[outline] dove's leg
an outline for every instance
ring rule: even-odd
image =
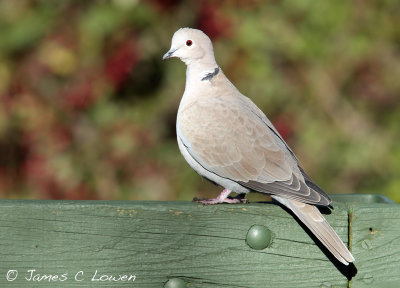
[[[244,194],[240,194],[236,197],[235,198],[231,197],[228,197],[229,195],[232,191],[227,189],[224,189],[216,198],[210,199],[206,199],[202,200],[198,199],[194,199],[195,202],[201,203],[207,205],[217,204],[224,203],[234,204],[237,203],[247,203],[247,199],[244,198]]]

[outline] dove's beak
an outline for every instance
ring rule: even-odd
[[[174,57],[173,53],[178,49],[173,49],[171,48],[168,52],[163,55],[162,59],[165,60],[169,58]]]

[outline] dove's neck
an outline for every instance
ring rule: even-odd
[[[214,73],[215,69],[219,69],[219,68],[215,60],[212,58],[213,59],[203,60],[203,61],[187,63],[186,78],[186,89],[193,85],[196,86],[200,84],[205,84],[204,77],[205,77],[210,74]]]
[[[199,62],[194,62],[187,64],[186,75],[186,79],[185,90],[181,102],[181,106],[188,104],[197,99],[200,99],[201,95],[209,95],[212,88],[211,82],[213,81],[215,76],[211,77],[208,75],[216,75],[215,71],[221,71],[215,61],[205,62],[197,63]]]
[[[189,105],[197,100],[202,98],[202,95],[213,95],[211,92],[213,86],[212,83],[222,72],[214,60],[214,61],[198,63],[187,63],[186,75],[186,79],[185,90],[181,100],[179,109],[178,114],[185,106]],[[219,73],[214,73],[217,71]],[[213,77],[208,76],[212,75]]]

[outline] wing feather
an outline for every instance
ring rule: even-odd
[[[190,154],[197,161],[206,169],[224,178],[228,178],[245,187],[258,192],[281,196],[303,202],[322,205],[329,205],[330,199],[304,172],[299,166],[297,159],[292,152],[266,117],[247,97],[231,97],[228,102],[224,97],[210,97],[198,100],[181,111],[177,121],[178,136],[183,138]]]

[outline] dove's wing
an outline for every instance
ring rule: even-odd
[[[245,187],[258,192],[266,193],[313,204],[329,205],[331,199],[324,193],[306,183],[309,178],[305,179],[298,165],[297,160],[271,124],[266,121],[262,112],[255,110],[255,105],[249,105],[249,99],[241,94],[234,97],[227,95],[219,97],[204,97],[193,102],[180,110],[177,125],[178,136],[185,146],[190,155],[206,170],[221,177],[229,179]]]

